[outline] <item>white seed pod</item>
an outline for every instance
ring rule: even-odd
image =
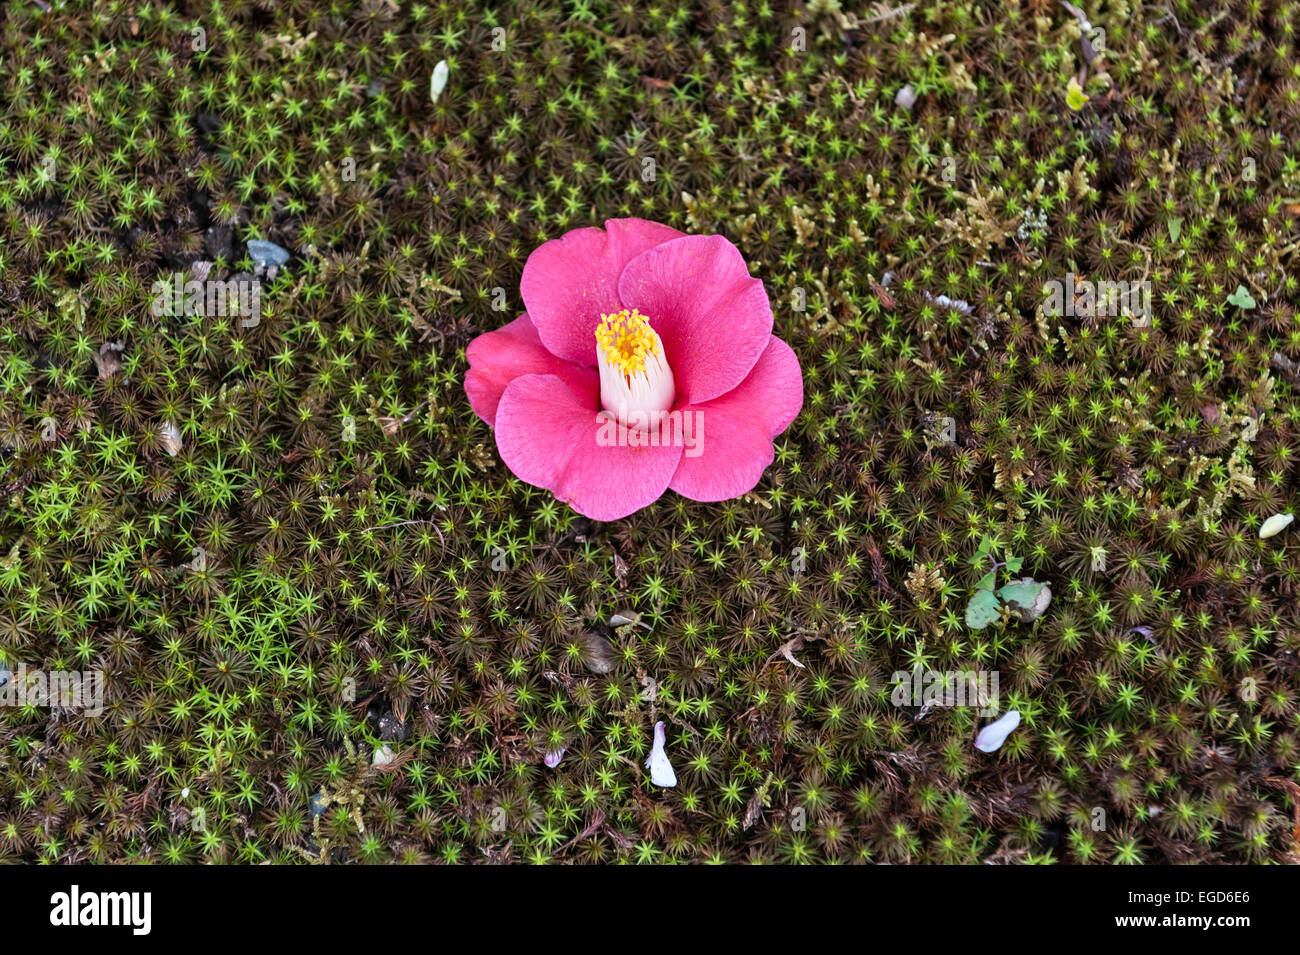
[[[666,738],[665,725],[663,721],[658,721],[654,729],[654,741],[652,750],[644,765],[651,770],[651,780],[654,785],[665,787],[676,787],[677,779],[670,761],[665,751]]]
[[[982,728],[979,733],[975,742],[975,747],[982,752],[990,753],[999,749],[1011,732],[1017,728],[1020,722],[1020,715],[1018,711],[1010,710],[995,722]]]

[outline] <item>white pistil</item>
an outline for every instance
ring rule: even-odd
[[[634,310],[626,310],[602,317],[602,323],[596,330],[598,367],[600,379],[602,408],[616,416],[619,422],[630,427],[644,429],[650,426],[658,413],[669,410],[675,401],[675,380],[665,355],[662,341],[644,316]]]

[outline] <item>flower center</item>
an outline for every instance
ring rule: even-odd
[[[653,414],[670,409],[675,399],[675,382],[660,337],[650,326],[647,318],[634,309],[625,309],[611,314],[602,314],[600,324],[595,330],[602,407],[617,416],[620,422],[636,427],[646,427]]]

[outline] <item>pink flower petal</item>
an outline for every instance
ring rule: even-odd
[[[645,315],[661,338],[676,381],[679,402],[699,404],[729,392],[744,380],[765,348],[773,326],[773,317],[763,282],[750,276],[741,252],[722,235],[691,235],[665,242],[643,252],[627,264],[618,282],[618,295],[625,308],[635,308]]]
[[[654,502],[665,492],[684,450],[679,446],[641,447],[600,446],[598,442],[599,378],[595,369],[580,369],[580,379],[569,385],[558,376],[535,374],[517,378],[508,385],[498,405],[495,426],[499,455],[510,470],[527,483],[548,489],[579,513],[594,520],[609,521],[620,519]]]
[[[497,408],[501,395],[512,380],[524,374],[555,374],[567,381],[575,381],[580,372],[579,366],[555,357],[542,343],[535,327],[526,313],[503,327],[476,337],[465,350],[470,367],[466,375],[464,386],[472,408],[489,426],[494,425]]]
[[[596,360],[594,332],[602,314],[619,310],[618,281],[625,265],[638,254],[683,234],[662,224],[636,218],[607,220],[604,230],[593,227],[577,229],[541,245],[531,253],[525,265],[520,284],[521,296],[544,345],[556,356],[582,365],[594,365]]]
[[[669,486],[680,495],[699,501],[718,501],[737,497],[753,489],[774,459],[773,439],[787,428],[800,411],[803,401],[803,387],[800,366],[792,349],[781,339],[768,335],[766,347],[749,375],[737,388],[714,400],[682,409],[684,414],[698,410],[696,432],[703,432],[702,453],[694,457],[684,455]]]

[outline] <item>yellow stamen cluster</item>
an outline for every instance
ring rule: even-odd
[[[659,354],[659,343],[645,316],[634,309],[625,309],[614,313],[601,315],[601,323],[595,330],[598,347],[608,362],[626,377],[645,372],[647,356]]]

